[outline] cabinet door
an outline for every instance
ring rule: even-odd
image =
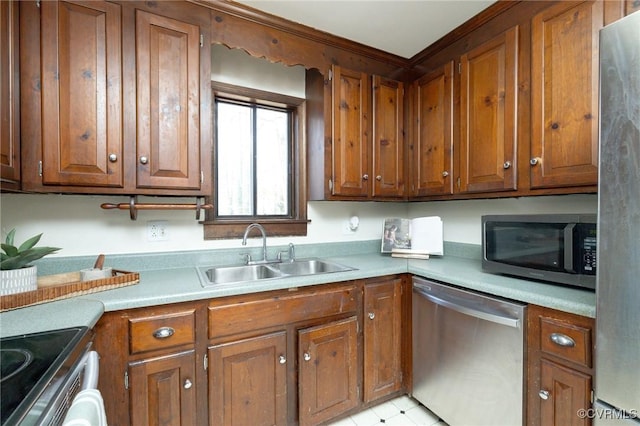
[[[516,168],[517,102],[518,27],[513,28],[461,56],[460,107],[459,177],[458,193],[516,190],[517,180]]]
[[[287,369],[286,334],[285,331],[216,345],[209,348],[209,425],[287,425],[287,400],[286,377]]]
[[[319,424],[357,406],[358,405],[357,374],[358,357],[357,352],[357,316],[298,331],[299,399],[299,421],[301,426]]]
[[[370,91],[370,79],[367,74],[343,69],[338,66],[333,66],[332,79],[332,195],[367,197],[370,189],[369,164],[370,146],[369,129]]]
[[[591,383],[591,376],[554,363],[545,359],[541,359],[541,388],[540,395],[542,399],[540,407],[540,421],[542,425],[574,426],[589,425],[592,420],[578,415],[579,411],[591,408],[590,393],[592,388]]]
[[[383,78],[378,76],[373,76],[373,159],[372,169],[374,177],[372,197],[391,197],[400,198],[405,195],[405,154],[404,149],[405,145],[404,138],[404,85],[400,82]]]
[[[129,383],[131,415],[131,425],[196,425],[195,351],[191,351],[130,363],[129,368]]]
[[[75,185],[119,187],[123,186],[122,86],[121,7],[116,4],[100,1],[75,2],[67,1],[51,2],[41,2],[42,116],[42,183],[56,185]]]
[[[402,331],[401,318],[402,313],[401,294],[402,279],[398,278],[393,280],[366,285],[364,289],[364,403],[369,402],[397,391],[401,390],[402,380],[401,355],[402,351],[401,338]]]
[[[598,44],[599,30],[603,25],[603,1],[588,1],[577,4],[573,2],[559,2],[535,16],[532,22],[532,128],[531,153],[531,188],[565,187],[597,184],[598,170],[598,121],[599,77],[598,64],[599,48]]]
[[[1,1],[0,6],[0,142],[0,170],[3,189],[7,187],[6,182],[16,183],[20,181],[20,145],[19,122],[19,97],[18,36],[19,24],[18,13],[19,3],[15,1]]]
[[[199,189],[201,184],[200,133],[200,86],[201,82],[200,69],[200,27],[195,24],[141,10],[136,10],[136,25],[137,111],[137,187]]]
[[[412,195],[417,197],[433,195],[453,194],[453,95],[453,62],[449,62],[437,70],[419,79],[413,84],[414,112],[416,117],[413,146],[412,159],[413,168]]]

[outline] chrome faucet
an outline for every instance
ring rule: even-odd
[[[266,234],[265,230],[261,224],[255,223],[251,223],[246,229],[244,233],[242,241],[242,245],[247,245],[247,237],[252,228],[257,228],[261,232],[262,236],[263,244],[262,248],[263,252],[263,258],[262,263],[268,263],[267,257]],[[250,263],[250,258],[248,258],[247,263]]]

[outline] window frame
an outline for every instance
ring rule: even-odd
[[[292,122],[292,141],[291,146],[293,163],[290,167],[293,177],[290,197],[291,207],[291,215],[287,217],[255,216],[231,217],[226,216],[222,217],[216,216],[216,209],[206,210],[204,225],[204,240],[241,238],[247,226],[252,223],[258,222],[263,225],[269,236],[307,236],[307,183],[306,160],[306,99],[218,82],[212,82],[212,128],[216,129],[215,103],[217,98],[223,98],[242,102],[262,104],[266,106],[273,106],[292,110],[291,118]],[[216,177],[216,135],[213,131],[212,158],[212,178]],[[212,182],[212,195],[207,197],[207,202],[213,204],[215,199],[216,183]]]

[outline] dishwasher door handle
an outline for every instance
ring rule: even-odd
[[[414,291],[432,302],[444,307],[448,308],[463,314],[514,328],[520,328],[520,319],[507,316],[500,315],[492,312],[488,312],[479,308],[465,306],[425,292],[418,287],[414,287]]]

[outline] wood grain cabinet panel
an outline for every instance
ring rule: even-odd
[[[130,363],[129,367],[131,412],[131,425],[135,426],[184,425],[196,425],[196,404],[195,351],[189,351]]]
[[[287,424],[287,347],[286,331],[275,333],[214,345],[209,348],[209,425],[244,425],[267,426]]]
[[[412,168],[411,193],[412,197],[453,194],[453,145],[454,121],[453,117],[454,99],[454,89],[453,60],[434,71],[420,78],[412,84],[414,133],[411,161]]]
[[[19,71],[19,3],[15,1],[1,1],[0,6],[0,147],[0,177],[3,189],[18,189],[20,180],[20,132]]]
[[[598,43],[599,31],[604,25],[603,1],[580,2],[559,2],[533,17],[532,25],[532,91],[531,188],[565,187],[597,184],[598,172],[598,146],[599,48]]]
[[[137,118],[138,122],[137,137],[138,162],[137,171],[137,184],[141,187],[161,187],[195,189],[200,187],[200,46],[200,29],[197,25],[140,10],[136,10]]]
[[[527,421],[528,426],[568,425],[575,426],[591,424],[591,419],[579,417],[580,410],[591,408],[591,398],[593,386],[593,372],[592,363],[594,319],[533,305],[529,305],[527,316]]]
[[[405,155],[403,130],[404,126],[404,84],[394,80],[386,79],[373,75],[373,136],[372,159],[372,171],[374,178],[372,193],[372,197],[403,197],[405,193]]]
[[[364,288],[364,401],[366,403],[401,390],[402,385],[402,290],[402,278],[394,278],[394,279],[366,284]]]
[[[358,393],[357,316],[301,330],[298,332],[299,398],[299,425],[315,425],[328,420],[356,407],[358,403]]]
[[[461,69],[460,86],[460,105],[459,176],[460,182],[457,192],[483,192],[513,190],[517,188],[517,159],[517,97],[518,67],[518,27],[513,27],[497,37],[462,55],[460,62]]]
[[[367,197],[370,190],[370,139],[369,122],[371,99],[370,90],[371,86],[369,74],[353,71],[334,65],[332,72],[332,195]]]
[[[42,86],[42,184],[122,187],[123,183],[122,76],[122,11],[119,5],[103,1],[81,2],[41,2]]]

